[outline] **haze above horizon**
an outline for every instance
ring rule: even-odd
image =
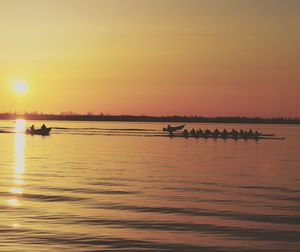
[[[171,115],[232,116],[236,115],[270,117],[288,116],[300,117],[300,60],[300,27],[300,1],[290,0],[282,1],[278,0],[228,1],[206,0],[200,1],[190,0],[142,1],[128,0],[118,1],[76,0],[48,1],[28,0],[20,1],[14,0],[0,2],[0,56],[0,112],[11,111],[41,111],[47,113],[58,113],[63,110],[80,113],[93,112],[93,113]]]

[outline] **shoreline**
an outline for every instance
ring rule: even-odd
[[[14,120],[22,118],[26,120],[38,121],[42,120],[51,121],[83,121],[124,122],[150,122],[173,123],[226,123],[230,124],[234,123],[241,124],[300,124],[300,118],[284,118],[280,117],[276,118],[245,117],[204,117],[176,116],[151,116],[119,115],[76,115],[78,114],[70,115],[48,114],[14,114],[2,113],[0,116],[0,120]]]

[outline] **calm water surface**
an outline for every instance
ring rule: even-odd
[[[209,251],[300,251],[300,126],[267,125],[191,124],[188,128],[197,127],[215,129],[250,128],[287,137],[285,141],[275,140],[237,140],[190,139],[159,137],[164,124],[158,123],[61,122],[52,121],[46,123],[54,128],[51,137],[26,136],[22,133],[0,133],[0,251]],[[7,132],[22,131],[22,122],[0,121],[0,130]],[[26,122],[26,126],[30,126],[32,122]]]

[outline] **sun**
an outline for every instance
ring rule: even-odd
[[[21,95],[25,94],[27,90],[27,84],[26,82],[22,80],[19,80],[15,82],[14,81],[13,88],[16,94]]]

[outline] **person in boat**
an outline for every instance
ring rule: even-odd
[[[211,135],[211,131],[208,129],[206,129],[205,132],[205,137],[207,137]]]
[[[195,137],[198,138],[201,136],[200,130],[196,130]]]
[[[186,128],[183,132],[183,136],[186,138],[188,138],[189,134],[187,129]]]
[[[46,130],[47,128],[45,124],[44,123],[41,127],[42,130]]]
[[[251,128],[248,133],[249,133],[249,136],[253,136],[254,133],[253,132]]]
[[[238,132],[234,129],[232,129],[231,134],[233,138],[237,138],[238,136]]]
[[[223,138],[227,138],[229,134],[227,130],[225,129],[224,128],[221,134],[221,135]]]
[[[204,134],[203,130],[201,128],[197,131],[199,132],[199,136],[203,136]]]
[[[245,133],[245,132],[242,128],[239,133],[241,137],[244,137]]]
[[[164,126],[163,131],[170,131],[171,130],[171,126],[169,125],[165,128]]]
[[[30,128],[31,132],[34,132],[35,128],[33,124]]]
[[[214,138],[215,137],[218,137],[220,132],[219,131],[218,129],[215,129],[213,133]]]
[[[193,128],[190,133],[191,133],[191,136],[195,137],[196,133],[195,129]]]

